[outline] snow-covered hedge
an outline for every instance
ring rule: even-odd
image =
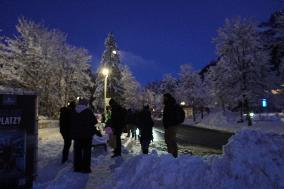
[[[173,158],[169,155],[164,155],[158,156],[156,151],[149,155],[139,155],[125,162],[121,167],[117,169],[115,174],[116,184],[115,188],[133,188],[140,189],[145,188],[150,189],[165,188],[210,189],[208,188],[217,189],[251,189],[256,188],[261,189],[284,188],[284,136],[270,133],[262,133],[261,131],[247,130],[242,130],[230,139],[229,143],[225,146],[223,155],[203,157],[183,155],[176,159]]]
[[[48,128],[59,127],[59,121],[57,120],[46,120],[42,119],[44,120],[39,120],[38,122],[38,126],[40,129],[44,128]]]

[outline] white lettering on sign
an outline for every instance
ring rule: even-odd
[[[21,119],[21,117],[0,117],[0,125],[20,125]]]

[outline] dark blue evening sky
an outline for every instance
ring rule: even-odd
[[[4,35],[12,36],[16,33],[15,26],[19,17],[23,16],[34,21],[43,23],[50,28],[56,28],[68,34],[68,42],[74,45],[87,48],[93,57],[93,68],[96,69],[104,48],[104,40],[110,30],[114,33],[122,56],[122,61],[130,66],[137,80],[143,83],[155,80],[160,80],[166,72],[175,74],[179,72],[179,65],[187,63],[192,64],[194,69],[199,70],[215,58],[215,49],[212,39],[217,34],[216,30],[223,25],[225,18],[229,18],[237,16],[250,17],[260,22],[268,19],[272,12],[279,10],[283,7],[283,0],[138,0],[58,0],[0,0],[0,28]]]

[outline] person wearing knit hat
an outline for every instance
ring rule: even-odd
[[[74,141],[74,154],[73,167],[75,172],[90,173],[91,171],[90,164],[91,166],[91,155],[92,139],[94,134],[99,135],[97,136],[102,136],[100,132],[96,129],[95,124],[97,124],[98,123],[96,118],[94,114],[90,108],[89,107],[89,101],[86,99],[79,99],[78,103],[71,117],[71,127],[70,134],[72,138]]]

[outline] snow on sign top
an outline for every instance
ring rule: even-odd
[[[0,94],[6,94],[21,95],[35,95],[37,94],[33,91],[23,88],[13,87],[0,85]]]

